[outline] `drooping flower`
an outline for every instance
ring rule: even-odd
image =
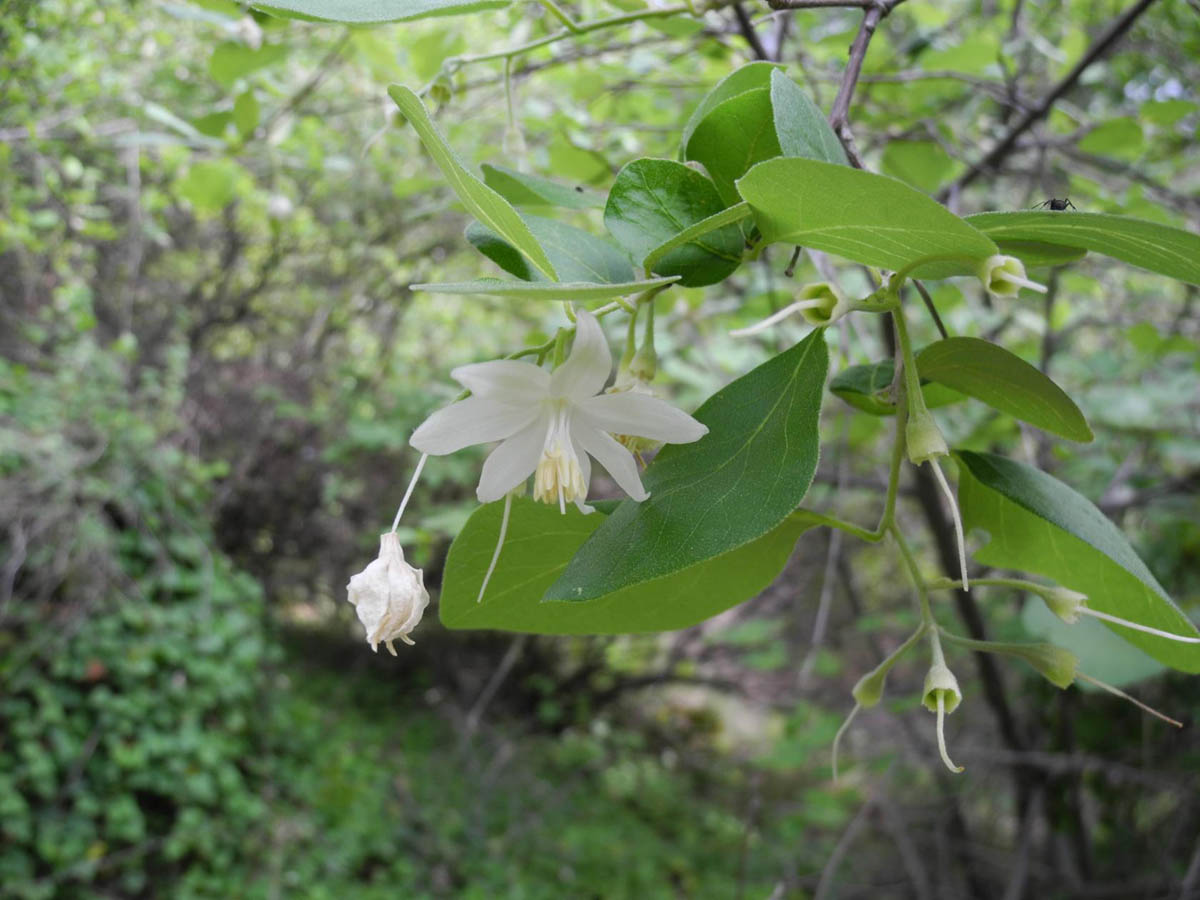
[[[377,651],[378,643],[383,642],[392,655],[396,655],[392,640],[399,639],[410,645],[414,643],[408,636],[420,621],[430,598],[423,584],[423,572],[406,563],[401,545],[395,531],[381,535],[379,556],[361,572],[351,577],[348,587],[348,601],[355,605],[358,617],[366,629],[366,637],[373,650]]]
[[[612,368],[612,357],[597,319],[586,311],[578,311],[574,344],[568,358],[552,373],[526,361],[500,360],[462,366],[450,372],[473,395],[434,413],[411,435],[410,444],[425,454],[444,455],[474,444],[501,441],[485,462],[476,493],[482,503],[498,500],[534,475],[534,498],[543,502],[575,503],[584,511],[591,470],[590,457],[601,463],[625,493],[639,502],[648,496],[641,482],[634,456],[611,435],[631,435],[668,443],[690,443],[708,432],[707,427],[659,398],[638,392],[602,393]]]

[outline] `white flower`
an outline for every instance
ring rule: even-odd
[[[392,655],[396,655],[392,641],[398,638],[408,644],[414,644],[408,635],[418,624],[429,601],[429,596],[423,584],[423,573],[406,562],[398,537],[393,531],[381,535],[379,556],[360,573],[352,576],[348,585],[348,601],[355,605],[358,617],[366,629],[367,640],[374,651],[382,641]]]
[[[444,455],[474,444],[501,441],[484,463],[476,495],[482,503],[496,501],[534,474],[534,498],[545,502],[576,503],[583,511],[591,473],[589,456],[600,462],[623,490],[636,501],[647,498],[633,455],[610,435],[631,435],[674,444],[696,441],[709,430],[693,418],[656,397],[634,392],[601,394],[611,371],[612,357],[597,319],[586,311],[578,311],[575,341],[568,359],[552,373],[525,361],[501,360],[461,366],[450,374],[474,395],[432,414],[414,433],[409,443],[425,454]]]

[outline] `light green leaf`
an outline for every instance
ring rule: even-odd
[[[775,134],[770,90],[766,87],[743,92],[716,105],[697,125],[685,148],[685,159],[702,163],[712,178],[725,205],[737,204],[740,199],[734,183],[755,163],[780,155],[780,145]]]
[[[554,282],[545,281],[537,282],[514,281],[497,279],[481,279],[469,282],[430,284],[412,284],[411,290],[440,294],[469,295],[487,295],[510,299],[575,301],[580,302],[611,299],[637,294],[652,288],[667,285],[676,281],[675,276],[613,284]]]
[[[1062,265],[1077,261],[1085,256],[1087,251],[1083,249],[1053,244],[1037,241],[996,239],[996,243],[1001,253],[1018,257],[1027,268]]]
[[[888,143],[883,153],[881,169],[884,173],[898,178],[931,195],[948,179],[955,168],[955,162],[938,143],[931,141],[894,140]]]
[[[197,132],[208,137],[217,138],[222,136],[233,117],[232,113],[228,111],[216,111],[192,120],[192,124]]]
[[[232,119],[239,133],[245,138],[252,136],[260,121],[260,105],[253,91],[248,89],[235,99],[232,115]]]
[[[519,172],[508,168],[485,163],[481,166],[484,176],[484,182],[516,206],[543,206],[574,209],[601,208],[604,204],[604,199],[594,192],[577,185],[573,188],[542,177]]]
[[[1200,235],[1170,226],[1130,217],[1099,213],[1043,211],[1033,211],[981,213],[967,218],[969,223],[996,241],[1037,241],[1096,252],[1191,284],[1200,284]]]
[[[982,260],[998,251],[991,240],[932,199],[896,179],[822,161],[792,157],[767,160],[756,165],[736,183],[740,194],[752,207],[760,232],[768,243],[782,242],[814,248],[863,264],[900,270],[930,258]],[[964,272],[974,272],[974,266],[969,261],[961,265]]]
[[[389,94],[414,128],[462,203],[473,216],[522,252],[538,270],[553,281],[558,276],[542,248],[514,208],[499,194],[468,171],[445,141],[419,97],[407,87],[395,84],[388,87]]]
[[[491,629],[548,634],[614,634],[660,631],[687,627],[711,617],[761,592],[783,568],[799,536],[812,525],[802,516],[795,516],[761,537],[730,552],[654,580],[643,582],[586,602],[545,602],[542,597],[587,538],[607,520],[601,512],[585,516],[570,507],[564,516],[554,507],[523,498],[514,500],[506,542],[482,602],[477,602],[480,585],[493,553],[499,531],[502,503],[493,503],[479,508],[456,538],[448,554],[439,609],[440,621],[450,629]]]
[[[746,64],[732,72],[720,82],[700,101],[683,128],[680,145],[680,158],[684,157],[684,152],[697,126],[711,110],[724,101],[748,91],[770,86],[771,72],[779,68],[779,64],[759,61]]]
[[[249,179],[245,170],[233,160],[223,158],[195,162],[176,183],[177,192],[191,204],[199,218],[208,218],[217,214],[236,198],[240,189],[248,185]]]
[[[636,280],[632,266],[620,249],[607,240],[567,224],[529,214],[522,214],[523,219],[545,251],[559,277],[567,282],[626,283]],[[544,277],[529,265],[528,261],[510,244],[476,221],[466,228],[466,238],[479,250],[511,274],[528,281],[546,281]]]
[[[816,330],[803,341],[720,390],[697,410],[694,417],[711,429],[698,443],[665,446],[645,473],[643,482],[650,495],[644,502],[625,501],[593,535],[546,594],[546,600],[587,601],[690,569],[763,537],[784,522],[803,499],[815,471],[819,444],[818,421],[828,360],[823,329]],[[707,602],[702,590],[693,598],[698,607]]]
[[[360,24],[405,21],[430,17],[462,14],[508,6],[508,0],[271,0],[271,3],[253,3],[254,8],[282,17]]]
[[[965,527],[983,529],[991,538],[974,556],[983,564],[1043,575],[1064,586],[1087,595],[1090,608],[1175,634],[1197,637],[1196,627],[1174,604],[1113,523],[1088,500],[1057,479],[1030,466],[991,454],[960,451],[959,500]],[[1105,622],[1105,626],[1167,666],[1193,673],[1200,672],[1200,645],[1183,644]]]
[[[637,261],[643,260],[656,248],[691,226],[723,211],[725,207],[713,182],[701,173],[681,163],[660,159],[638,159],[625,166],[618,175],[610,192],[605,211],[605,225],[616,240]],[[653,272],[662,275],[679,275],[681,286],[693,287],[717,283],[733,272],[740,263],[744,241],[741,231],[736,225],[726,225],[672,251],[661,258]]]
[[[825,117],[805,92],[780,70],[773,70],[770,77],[770,90],[776,136],[783,155],[821,160],[830,163],[846,165],[847,160],[844,149]]]
[[[258,70],[280,62],[288,56],[287,48],[281,45],[265,44],[255,50],[243,44],[226,40],[215,47],[209,62],[209,71],[214,80],[226,88],[231,87],[238,79]]]
[[[1065,392],[1039,370],[998,345],[972,337],[952,337],[930,344],[916,356],[916,364],[921,377],[940,383],[1041,429],[1075,441],[1090,442],[1094,437],[1081,411]]]
[[[1136,158],[1143,150],[1144,136],[1140,124],[1133,117],[1122,117],[1109,120],[1092,129],[1078,143],[1079,149],[1085,152],[1115,157],[1128,160]]]

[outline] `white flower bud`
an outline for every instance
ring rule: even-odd
[[[1042,293],[1046,293],[1046,286],[1028,279],[1024,265],[1019,258],[1003,255],[993,255],[984,260],[980,265],[978,274],[988,293],[999,298],[1016,297],[1022,287]]]
[[[234,30],[238,38],[249,48],[256,51],[262,47],[263,31],[253,17],[245,16],[236,23]]]
[[[1079,620],[1081,613],[1087,610],[1087,595],[1059,586],[1048,586],[1041,588],[1037,591],[1043,598],[1048,608],[1059,618],[1067,624],[1076,624]]]
[[[392,641],[398,638],[408,644],[414,644],[408,635],[418,624],[429,601],[429,596],[423,584],[423,573],[406,562],[398,537],[393,531],[381,535],[379,556],[361,572],[351,577],[348,587],[348,601],[355,605],[358,618],[365,627],[367,640],[374,651],[382,641],[392,655],[396,655]]]

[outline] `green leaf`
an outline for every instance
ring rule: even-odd
[[[771,73],[779,68],[779,64],[769,62],[757,61],[746,64],[732,72],[714,87],[700,102],[687,121],[681,134],[680,151],[681,158],[698,124],[717,106],[726,100],[751,90],[770,87]]]
[[[993,239],[999,241],[1037,241],[1096,252],[1192,284],[1200,284],[1200,235],[1166,225],[1125,216],[1097,213],[1040,211],[982,213],[968,217],[967,221]]]
[[[1078,144],[1078,148],[1084,152],[1116,157],[1121,159],[1130,160],[1140,155],[1144,144],[1143,130],[1135,118],[1121,117],[1104,122],[1091,130]]]
[[[786,242],[825,251],[859,263],[898,271],[930,258],[980,260],[998,252],[994,242],[929,197],[896,179],[826,162],[793,157],[772,159],[759,163],[736,183],[740,194],[751,205],[760,231],[767,243]],[[962,266],[964,273],[975,270],[969,261]]]
[[[718,104],[698,123],[685,148],[685,159],[702,163],[712,178],[725,205],[737,204],[740,199],[734,184],[754,163],[780,155],[780,145],[775,134],[770,90],[764,87],[742,93]]]
[[[805,92],[780,70],[773,70],[770,76],[770,90],[775,130],[783,156],[809,158],[842,165],[848,164],[844,149],[825,117]]]
[[[232,114],[232,119],[239,133],[245,138],[252,136],[260,121],[260,106],[253,91],[247,90],[238,96],[235,101]]]
[[[593,535],[546,594],[546,600],[586,601],[691,569],[760,538],[776,529],[797,508],[813,478],[818,456],[818,422],[828,359],[823,329],[816,330],[803,341],[717,392],[696,411],[695,418],[709,427],[710,433],[696,443],[666,446],[645,473],[644,484],[651,496],[641,503],[625,501]],[[708,601],[700,590],[693,599],[699,609]]]
[[[712,181],[701,173],[681,163],[660,159],[638,159],[623,167],[613,184],[605,210],[605,225],[616,240],[639,262],[653,250],[689,227],[722,211],[725,205]],[[733,272],[740,263],[744,241],[740,227],[728,225],[709,233],[665,255],[653,271],[661,275],[679,275],[681,286],[693,287],[717,283]]]
[[[998,345],[974,337],[952,337],[932,343],[917,355],[916,362],[920,376],[940,383],[1043,430],[1075,441],[1090,442],[1094,437],[1081,411],[1066,393],[1036,368]]]
[[[228,111],[220,111],[210,113],[192,120],[192,124],[198,133],[210,137],[217,138],[222,136],[233,117],[232,113]]]
[[[761,592],[783,568],[799,536],[812,525],[802,516],[795,516],[763,536],[732,551],[670,575],[636,584],[587,602],[544,602],[542,597],[587,538],[607,521],[599,511],[586,517],[571,507],[562,515],[557,508],[522,497],[513,501],[507,538],[483,601],[477,602],[480,586],[493,554],[499,531],[502,503],[484,505],[475,512],[449,548],[439,608],[440,621],[450,629],[491,629],[548,634],[614,634],[660,631],[688,627],[713,616]]]
[[[485,163],[481,166],[484,176],[484,182],[515,206],[544,206],[560,208],[579,209],[599,208],[603,206],[603,198],[594,192],[577,185],[572,188],[542,177],[519,172],[508,168]]]
[[[959,499],[965,527],[982,529],[990,534],[990,541],[974,555],[983,564],[1040,574],[1068,588],[1085,593],[1092,609],[1175,634],[1197,636],[1196,627],[1174,604],[1130,546],[1120,531],[1088,500],[1057,479],[1030,466],[990,454],[960,451]],[[1200,672],[1200,645],[1183,644],[1107,623],[1106,627],[1166,665],[1187,672]]]
[[[271,0],[271,3],[253,3],[254,8],[282,17],[358,24],[406,21],[437,16],[455,15],[505,7],[509,0]]]
[[[895,414],[896,408],[888,394],[893,380],[894,362],[891,358],[872,364],[850,366],[840,371],[830,382],[829,390],[842,400],[855,408],[876,416],[890,416]],[[963,400],[963,395],[948,387],[922,379],[922,390],[927,408],[936,408]]]
[[[522,214],[522,218],[545,251],[558,276],[566,282],[613,283],[628,283],[636,280],[633,269],[624,254],[611,242],[585,231],[563,223],[529,214]],[[528,281],[546,281],[544,277],[529,265],[527,260],[510,244],[480,223],[471,223],[466,230],[466,238],[479,250],[511,274]]]
[[[937,142],[929,141],[894,140],[888,143],[883,153],[881,169],[884,173],[898,178],[931,195],[948,179],[955,168],[955,162]]]
[[[1037,241],[996,239],[996,243],[1001,253],[1018,257],[1027,268],[1062,265],[1077,261],[1086,255],[1086,250]]]
[[[558,276],[542,248],[516,210],[499,194],[468,171],[445,141],[418,96],[405,86],[395,84],[388,87],[389,94],[414,128],[462,203],[473,216],[524,254],[536,268],[553,281]]]
[[[206,218],[216,215],[237,197],[239,190],[249,181],[246,171],[233,160],[223,158],[211,160],[204,160],[194,163],[176,183],[176,191],[190,203],[200,218]]]
[[[209,71],[214,80],[226,88],[230,87],[239,79],[253,72],[284,60],[288,54],[287,48],[281,45],[264,44],[256,50],[237,42],[226,41],[216,45],[209,62]]]
[[[471,295],[487,295],[510,299],[575,301],[582,302],[628,296],[656,287],[671,284],[677,280],[674,276],[612,284],[557,282],[542,281],[538,282],[513,281],[498,279],[481,279],[469,282],[431,284],[427,283],[410,285],[412,290],[438,294]]]

